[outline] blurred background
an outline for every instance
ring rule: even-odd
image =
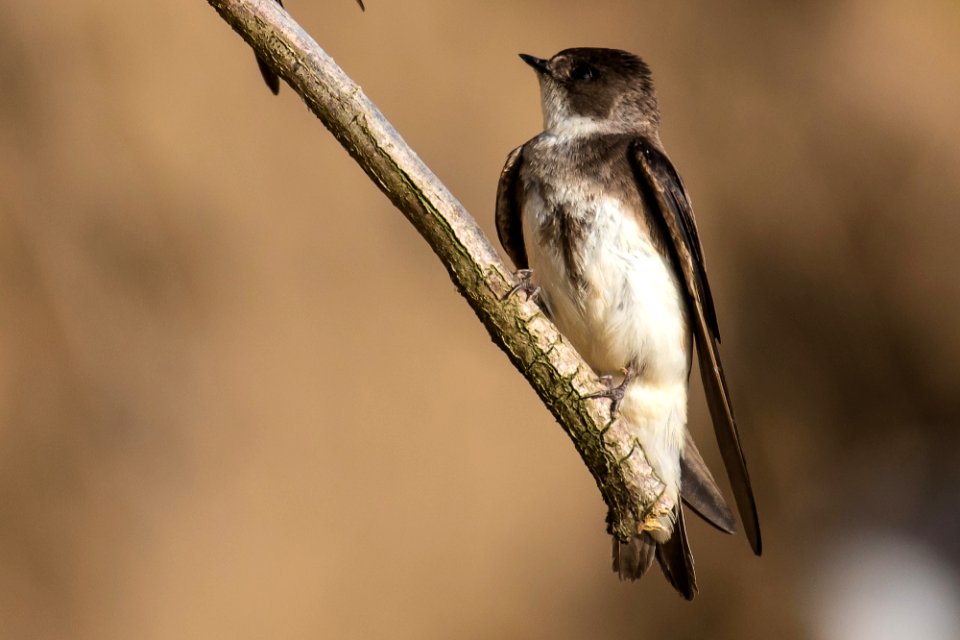
[[[960,253],[960,5],[952,0],[769,3],[368,0],[365,14],[350,0],[288,0],[288,9],[358,83],[494,239],[493,195],[506,153],[541,130],[537,83],[517,52],[546,56],[569,46],[611,46],[635,51],[652,64],[663,111],[662,138],[693,196],[723,330],[724,356],[765,528],[765,555],[755,559],[743,536],[725,537],[697,521],[690,526],[701,592],[692,604],[680,600],[656,569],[638,584],[620,584],[611,572],[604,504],[570,442],[455,291],[428,247],[286,86],[277,99],[264,87],[249,49],[204,1],[74,3],[0,0],[0,556],[0,638],[783,638],[960,638],[960,393]],[[712,468],[720,469],[699,381],[693,378],[691,425]]]

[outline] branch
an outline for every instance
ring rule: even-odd
[[[472,217],[418,157],[363,92],[274,0],[207,0],[244,39],[294,89],[380,189],[421,234],[445,266],[455,286],[475,312],[495,342],[528,381],[574,443],[609,508],[608,532],[624,541],[643,530],[647,518],[673,509],[662,496],[664,486],[647,462],[642,450],[618,419],[611,422],[606,402],[585,401],[583,396],[598,388],[597,377],[536,304],[516,295],[503,300],[517,281]]]

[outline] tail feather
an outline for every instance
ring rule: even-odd
[[[733,534],[736,529],[735,520],[733,514],[727,505],[711,473],[699,452],[689,431],[685,432],[686,441],[681,460],[681,494],[684,501],[690,508],[707,522],[721,531]]]
[[[658,543],[647,533],[642,533],[625,542],[613,538],[613,569],[619,576],[621,580],[638,580],[646,573],[656,558],[665,576],[674,588],[687,600],[692,600],[697,592],[693,558],[689,546],[684,525],[682,508],[678,506],[676,522],[670,539],[663,543]]]
[[[656,547],[656,557],[665,576],[674,588],[687,600],[692,600],[698,591],[696,581],[693,557],[689,545],[684,524],[682,507],[677,506],[677,517],[673,533],[668,541]]]
[[[631,538],[628,542],[622,542],[615,538],[613,540],[613,570],[618,573],[621,580],[639,580],[651,566],[656,555],[657,544],[647,532]]]

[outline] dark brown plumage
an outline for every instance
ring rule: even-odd
[[[679,176],[664,153],[646,139],[638,138],[633,146],[631,158],[637,172],[638,182],[652,198],[656,212],[667,230],[671,241],[672,255],[685,283],[689,307],[693,313],[693,330],[702,380],[717,439],[747,537],[754,552],[759,556],[762,551],[762,541],[754,495],[739,436],[719,355],[719,331],[712,297],[707,280],[701,246],[692,210]]]

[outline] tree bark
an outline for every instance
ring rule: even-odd
[[[664,485],[654,473],[637,441],[615,420],[611,420],[607,401],[585,400],[583,396],[599,388],[597,377],[534,302],[528,301],[523,293],[506,297],[517,281],[512,272],[503,262],[469,213],[418,157],[365,94],[274,0],[207,0],[223,18],[294,89],[380,189],[410,221],[441,260],[456,287],[485,326],[493,340],[528,381],[574,443],[609,508],[608,532],[624,541],[644,529],[644,522],[654,513],[672,509],[663,496]]]

